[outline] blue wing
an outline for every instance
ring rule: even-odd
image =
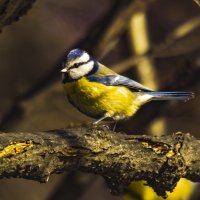
[[[133,80],[123,76],[119,75],[108,75],[106,76],[88,76],[87,79],[92,82],[95,82],[103,84],[109,86],[124,86],[134,91],[143,91],[147,92],[148,91],[152,91],[152,90]]]

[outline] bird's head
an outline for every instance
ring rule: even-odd
[[[79,49],[72,49],[67,55],[63,63],[63,67],[64,67],[61,71],[63,74],[63,82],[75,81],[85,76],[95,73],[98,69],[98,63],[92,58],[90,56],[86,51]]]

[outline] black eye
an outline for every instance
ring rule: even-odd
[[[73,66],[74,68],[78,68],[79,67],[79,63],[75,63]]]
[[[74,63],[76,64],[72,64],[74,65],[69,68],[71,69],[78,68],[81,64],[82,63]]]

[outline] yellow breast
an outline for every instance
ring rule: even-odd
[[[111,117],[117,120],[127,118],[131,116],[138,110],[139,104],[137,101],[133,101],[137,98],[137,94],[132,92],[128,88],[121,86],[107,86],[103,84],[95,82],[90,82],[84,77],[76,81],[64,84],[64,88],[67,93],[67,96],[70,102],[82,112],[89,116],[96,117],[101,117],[107,114]]]

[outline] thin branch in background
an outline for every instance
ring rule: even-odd
[[[182,39],[190,34],[198,28],[200,27],[200,16],[197,16],[189,20],[177,27],[171,32],[167,35],[165,40],[158,44],[154,44],[151,51],[147,51],[144,55],[135,55],[128,58],[118,63],[111,66],[111,68],[115,71],[119,73],[122,73],[135,66],[142,60],[147,56],[151,59],[158,58],[170,57],[169,55],[165,55],[165,51],[169,46],[173,46],[174,43],[179,40]],[[181,54],[177,52],[178,53],[174,56],[179,56],[183,54],[181,52]],[[191,52],[186,52],[189,53]]]
[[[135,66],[136,66],[136,64],[142,60],[144,56],[143,55],[140,55],[136,56],[132,56],[122,61],[112,65],[111,68],[113,70],[118,73],[122,73]]]
[[[194,0],[195,4],[196,2],[199,7],[200,5],[200,0]]]
[[[168,34],[164,40],[164,41],[159,44],[153,46],[152,51],[154,56],[157,57],[165,57],[165,55],[164,53],[166,49],[174,44],[175,44],[175,42],[184,38],[193,32],[200,27],[200,17],[199,15],[190,19],[182,24],[178,26],[172,31]],[[181,54],[177,52],[176,56]],[[188,51],[185,53],[189,53]]]
[[[156,0],[149,0],[145,1],[135,0],[130,3],[120,11],[114,19],[109,25],[109,26],[105,32],[102,36],[97,44],[94,49],[95,55],[99,55],[97,56],[101,59],[110,52],[116,43],[119,39],[122,34],[127,30],[129,23],[130,20],[134,12],[138,11],[139,10],[146,10],[150,4],[154,2]]]
[[[155,68],[153,59],[147,55],[145,56],[146,52],[149,52],[150,48],[150,43],[148,27],[147,22],[147,17],[146,12],[142,11],[140,11],[133,14],[129,24],[130,24],[129,29],[129,35],[130,45],[132,50],[132,54],[139,55],[143,56],[143,60],[142,58],[137,64],[136,70],[139,77],[141,83],[154,90],[157,90],[159,87],[158,80],[157,80]]]

